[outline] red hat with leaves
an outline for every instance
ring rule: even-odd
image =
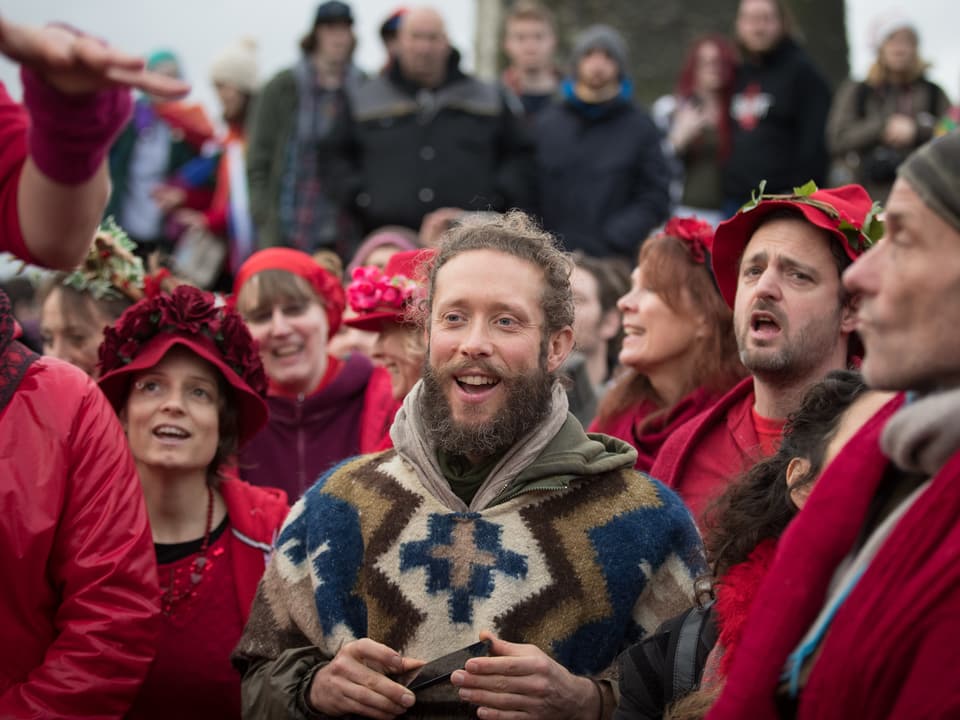
[[[763,195],[764,182],[735,216],[720,224],[715,232],[712,251],[712,267],[722,296],[732,309],[734,304],[738,282],[740,259],[753,234],[764,217],[777,208],[794,208],[810,223],[827,231],[836,239],[849,257],[854,260],[875,243],[883,233],[883,225],[877,216],[881,210],[879,203],[874,203],[864,188],[855,184],[821,190],[811,182],[794,190],[793,194]]]
[[[256,344],[239,314],[229,307],[217,305],[212,295],[189,285],[180,285],[170,294],[163,293],[143,299],[127,309],[114,325],[105,328],[103,341],[99,349],[99,386],[118,413],[126,403],[134,374],[155,367],[175,345],[183,346],[216,367],[232,390],[236,404],[239,444],[243,444],[266,424],[269,410],[263,398],[266,393],[267,383]]]
[[[388,261],[383,271],[374,266],[363,266],[354,269],[351,282],[347,289],[347,296],[351,307],[358,315],[344,320],[344,324],[363,330],[377,332],[386,321],[401,324],[409,322],[408,312],[416,301],[425,297],[425,287],[429,266],[436,253],[433,248],[394,253]]]

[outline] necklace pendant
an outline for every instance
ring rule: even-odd
[[[191,572],[190,577],[192,584],[196,585],[200,583],[202,579],[202,574],[198,572]]]
[[[207,557],[201,556],[196,558],[194,564],[197,569],[202,571],[205,566],[207,562]]]

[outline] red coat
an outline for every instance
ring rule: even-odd
[[[27,130],[29,122],[27,114],[23,108],[9,97],[4,86],[0,82],[0,251],[8,251],[20,258],[28,261],[32,259],[27,250],[21,232],[17,202],[19,178],[27,156]]]
[[[72,365],[50,358],[40,358],[30,365],[6,407],[0,411],[0,574],[4,585],[0,597],[0,718],[123,717],[133,700],[153,658],[159,611],[159,597],[154,550],[138,476],[115,412],[90,378]]]
[[[221,483],[219,488],[227,507],[236,593],[246,623],[258,584],[269,560],[274,540],[289,510],[287,494],[281,489],[254,486],[239,479],[228,479]]]
[[[658,409],[650,401],[642,402],[605,421],[595,420],[588,426],[588,432],[601,433],[616,437],[633,446],[638,452],[638,457],[635,467],[640,471],[649,473],[662,447],[678,428],[708,408],[718,400],[718,395],[704,388],[698,388],[678,401],[667,414],[644,428],[643,435],[638,435],[636,429],[639,423]]]
[[[752,377],[746,377],[711,407],[679,427],[662,446],[650,471],[650,475],[672,488],[682,497],[699,522],[703,511],[726,487],[730,481],[762,459],[758,438],[752,417],[752,410],[755,400]]]

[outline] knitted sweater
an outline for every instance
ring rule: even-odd
[[[277,690],[299,693],[314,667],[332,658],[343,643],[367,636],[410,656],[429,660],[475,641],[481,628],[488,628],[508,641],[535,644],[576,674],[603,675],[621,650],[691,603],[693,579],[703,567],[699,538],[689,514],[677,496],[658,482],[631,469],[636,456],[620,441],[600,435],[586,436],[573,417],[517,480],[521,486],[499,496],[502,500],[475,512],[453,512],[425,488],[412,464],[394,450],[345,462],[320,479],[293,508],[277,541],[277,550],[259,589],[249,623],[233,659],[244,672],[244,707],[251,717],[304,717],[303,701]],[[441,683],[436,693],[421,698],[408,716],[468,717],[466,705],[457,707],[452,687]],[[623,460],[616,469],[592,472],[591,464],[607,468],[618,454]]]

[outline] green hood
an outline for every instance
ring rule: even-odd
[[[522,493],[540,490],[555,490],[567,488],[571,481],[594,477],[614,471],[633,468],[637,459],[637,451],[625,441],[598,433],[587,434],[580,423],[571,413],[559,431],[530,466],[523,470],[509,487],[495,499],[491,505],[502,503]]]

